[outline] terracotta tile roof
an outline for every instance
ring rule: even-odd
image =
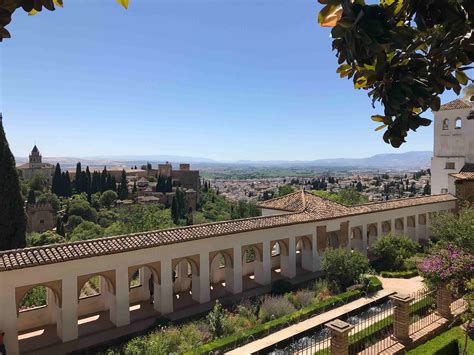
[[[380,202],[351,207],[345,206],[319,197],[307,192],[299,192],[291,195],[287,195],[286,199],[290,204],[286,209],[302,207],[302,209],[293,213],[220,222],[177,228],[82,241],[62,244],[58,244],[0,252],[0,272],[5,271],[86,258],[160,246],[183,242],[257,230],[337,218],[341,217],[393,209],[456,200],[452,195],[437,195]],[[283,198],[276,203],[284,207]],[[272,201],[266,201],[267,206]],[[298,197],[301,202],[296,202]]]
[[[258,203],[258,207],[266,209],[273,209],[282,211],[293,212],[303,211],[305,207],[304,205],[305,199],[302,191],[297,191],[280,197]]]
[[[440,107],[439,111],[451,110],[458,109],[470,109],[471,107],[471,105],[469,101],[461,98],[459,98],[442,105]]]
[[[452,176],[458,180],[474,180],[474,164],[468,164],[470,163],[466,164],[465,164],[459,173],[454,173],[448,174],[451,176]]]

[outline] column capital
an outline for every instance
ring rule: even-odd
[[[338,319],[330,322],[325,325],[330,330],[331,334],[331,355],[348,355],[349,351],[349,332],[355,327],[348,323]]]
[[[411,295],[399,293],[396,294],[389,297],[393,302],[395,305],[396,306],[400,306],[409,305],[414,299]]]

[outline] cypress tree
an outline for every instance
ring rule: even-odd
[[[36,196],[34,190],[35,189],[30,189],[28,194],[27,203],[30,204],[35,204],[36,202]]]
[[[91,185],[91,194],[93,194],[99,192],[100,177],[97,172],[98,171],[94,171],[92,174]]]
[[[70,176],[68,171],[67,170],[64,174],[63,172],[63,178],[62,176],[63,182],[64,196],[67,197],[71,197],[72,195],[72,186]]]
[[[51,191],[58,196],[63,196],[64,192],[62,180],[61,168],[59,163],[57,163],[55,169],[52,180],[52,184]]]
[[[82,171],[81,164],[79,161],[76,166],[75,183],[75,191],[76,193],[80,193],[81,183],[81,173]]]
[[[102,192],[106,191],[108,186],[107,185],[107,171],[105,165],[104,168],[101,174],[100,179],[100,192]]]
[[[86,168],[86,184],[85,182],[86,190],[87,194],[90,195],[91,193],[91,175],[88,165]]]
[[[110,189],[116,192],[117,192],[117,185],[116,181],[115,176],[111,176],[110,179],[111,183],[110,184]]]
[[[56,232],[57,234],[62,236],[65,237],[65,229],[64,224],[61,217],[57,217],[56,226]]]
[[[0,250],[6,250],[25,247],[26,243],[26,217],[24,209],[24,202],[22,198],[18,175],[13,155],[9,147],[3,127],[2,116],[0,112],[0,197]]]
[[[119,188],[118,195],[121,200],[127,199],[128,195],[128,189],[126,175],[125,170],[122,170],[122,172],[120,184]]]
[[[174,196],[172,200],[171,209],[171,215],[173,220],[175,224],[178,224],[179,220],[179,213],[178,204],[176,196]]]

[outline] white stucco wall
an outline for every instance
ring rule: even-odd
[[[434,142],[433,155],[431,167],[431,185],[432,194],[437,194],[442,193],[442,189],[448,189],[448,174],[458,172],[463,167],[465,163],[474,163],[474,120],[468,120],[467,118],[471,110],[474,110],[474,103],[471,103],[471,109],[465,109],[447,110],[435,112],[434,117]],[[455,169],[445,169],[447,162],[455,163]],[[461,128],[456,130],[456,119],[461,118]],[[448,121],[448,129],[443,129],[443,123],[446,118]]]

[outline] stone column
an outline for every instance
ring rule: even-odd
[[[362,253],[367,256],[368,250],[368,244],[367,225],[365,222],[362,226]]]
[[[157,288],[155,288],[155,308],[162,314],[167,314],[173,312],[173,289],[172,272],[172,268],[171,259],[165,259],[160,261],[161,275],[161,285]]]
[[[402,217],[403,227],[403,235],[407,236],[408,234],[408,217],[406,216],[404,217]]]
[[[128,267],[124,266],[119,266],[115,271],[116,288],[115,293],[115,299],[110,305],[110,320],[118,327],[126,325],[130,323],[130,294],[128,272]]]
[[[19,349],[17,325],[17,308],[15,294],[15,287],[12,285],[5,285],[0,276],[0,283],[2,286],[0,294],[0,329],[4,331],[5,333],[4,343],[8,354],[11,355],[11,354],[15,355],[19,354]]]
[[[199,294],[197,299],[199,303],[205,303],[210,301],[210,278],[209,271],[210,267],[209,260],[209,252],[205,252],[201,253],[199,259],[200,259],[199,282]],[[194,297],[194,292],[193,295]]]
[[[312,264],[311,271],[316,272],[314,271],[319,271],[321,268],[321,261],[317,246],[317,236],[316,232],[314,233],[313,233],[311,237],[312,245]]]
[[[240,245],[233,248],[233,264],[231,269],[231,265],[226,265],[226,279],[225,281],[226,285],[226,289],[230,292],[234,294],[241,293],[242,291],[242,248]]]
[[[290,278],[294,278],[296,275],[296,244],[295,237],[289,237],[288,240],[288,255],[282,255],[281,253],[281,272],[283,276]]]
[[[255,261],[255,282],[261,285],[267,285],[271,283],[271,256],[270,241],[262,241],[262,261]]]
[[[349,355],[349,343],[348,334],[354,327],[353,325],[337,319],[327,324],[326,323],[326,327],[330,329],[331,335],[331,355]]]
[[[65,278],[61,281],[62,285],[62,305],[59,312],[57,322],[57,332],[62,341],[65,342],[73,340],[78,338],[78,310],[77,281],[77,277],[70,276]]]
[[[394,304],[394,335],[400,342],[405,344],[410,341],[409,335],[410,317],[410,304],[413,300],[413,296],[396,293],[398,294],[390,297]]]
[[[451,292],[447,287],[446,285],[439,285],[436,291],[436,298],[437,310],[438,314],[444,318],[448,319],[452,319],[453,315],[451,309],[452,297]]]
[[[392,219],[391,222],[390,232],[392,235],[396,235],[396,226],[395,219]]]

